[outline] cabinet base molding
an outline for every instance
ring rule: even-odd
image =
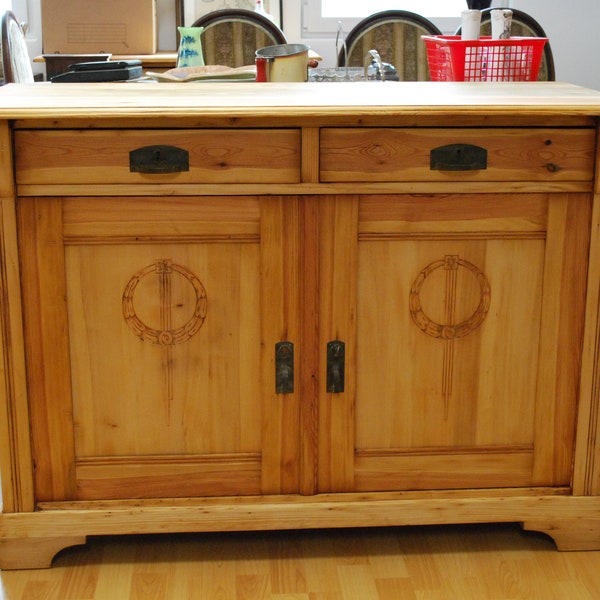
[[[0,565],[1,570],[22,569],[32,569],[49,568],[56,554],[65,548],[86,544],[87,536],[70,536],[50,537],[36,536],[29,538],[8,538],[0,540]]]
[[[536,495],[535,491],[524,490],[518,495],[505,494],[493,496],[484,492],[432,493],[406,493],[317,495],[313,497],[291,496],[220,498],[206,499],[174,499],[138,501],[46,503],[35,513],[6,513],[0,516],[0,569],[39,568],[49,567],[55,554],[66,547],[84,544],[88,535],[107,535],[239,531],[432,525],[467,523],[521,522],[525,529],[543,532],[553,538],[559,550],[600,550],[600,497],[560,495],[556,490],[548,490],[547,495]]]
[[[553,539],[558,549],[562,551],[575,551],[596,550],[600,549],[600,518],[586,519],[585,518],[580,520],[576,518],[564,520],[559,517],[554,519],[540,520],[536,519],[529,521],[525,521],[522,525],[525,530],[542,532]]]

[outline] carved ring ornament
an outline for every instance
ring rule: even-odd
[[[123,293],[122,302],[123,315],[127,324],[134,334],[144,341],[163,346],[171,346],[186,342],[194,336],[202,326],[206,317],[207,305],[206,291],[199,279],[189,270],[169,260],[157,260],[154,264],[147,266],[136,273],[128,282]],[[141,320],[135,312],[134,295],[137,287],[142,279],[153,274],[159,277],[161,316],[160,328],[152,327]],[[177,328],[171,328],[171,308],[170,295],[172,279],[174,275],[182,276],[193,287],[196,299],[193,314],[185,324]]]
[[[410,292],[409,302],[410,312],[413,321],[425,334],[438,339],[451,340],[463,337],[469,334],[479,327],[485,319],[490,307],[491,291],[490,285],[484,273],[471,263],[454,255],[449,255],[430,264],[421,271],[413,283]],[[480,290],[480,300],[474,312],[466,319],[456,324],[451,320],[452,314],[448,314],[449,321],[445,323],[438,323],[429,318],[421,306],[420,293],[425,282],[430,275],[439,269],[445,269],[448,275],[446,289],[447,304],[453,307],[454,303],[456,274],[459,268],[467,269],[476,277]]]

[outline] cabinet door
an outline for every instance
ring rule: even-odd
[[[331,197],[322,203],[321,252],[321,380],[326,381],[325,349],[328,340],[344,341],[346,353],[344,391],[332,394],[321,384],[319,428],[319,490],[351,491],[546,486],[570,486],[583,317],[590,208],[590,197],[585,194],[460,195]]]
[[[19,204],[27,357],[37,500],[173,497],[290,492],[298,488],[298,407],[296,396],[275,394],[274,343],[294,338],[298,329],[290,316],[296,309],[297,267],[289,262],[298,256],[294,231],[298,206],[296,199],[246,197],[140,198],[21,198]]]

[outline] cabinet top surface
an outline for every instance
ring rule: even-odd
[[[11,84],[0,87],[0,119],[22,119],[92,117],[96,119],[122,117],[267,117],[304,117],[309,125],[311,118],[357,115],[393,116],[398,115],[545,115],[600,116],[600,92],[565,83],[551,82],[517,83],[435,83],[428,82],[383,83],[272,83],[266,84],[244,83],[179,83]]]
[[[235,119],[255,119],[278,126],[301,123],[306,126],[319,126],[350,118],[358,122],[365,117],[384,123],[389,118],[416,118],[428,116],[482,118],[497,116],[507,118],[528,116],[548,118],[556,115],[564,119],[574,117],[600,117],[600,92],[564,83],[433,83],[429,82],[405,83],[283,83],[256,84],[247,83],[165,83],[9,84],[0,88],[0,119],[30,120],[35,119],[92,119],[96,123],[105,119],[126,119],[137,118],[161,120],[160,126],[168,125],[168,119],[183,118],[209,119],[215,122],[228,120],[231,125]]]

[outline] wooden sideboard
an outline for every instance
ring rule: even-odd
[[[514,521],[552,536],[559,549],[600,549],[599,369],[600,219],[597,142],[600,93],[565,84],[383,84],[132,84],[8,85],[0,90],[1,327],[0,458],[3,504],[0,520],[0,569],[49,566],[55,553],[92,535]]]

